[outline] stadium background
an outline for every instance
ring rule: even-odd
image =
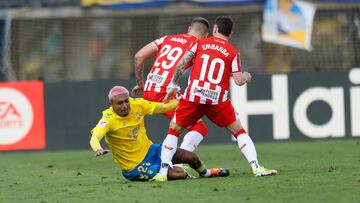
[[[254,81],[249,87],[248,98],[255,99],[272,99],[271,82],[273,75],[287,75],[289,82],[289,116],[292,117],[292,108],[298,95],[311,86],[342,87],[345,93],[344,102],[345,122],[346,135],[332,137],[357,137],[356,130],[349,129],[356,124],[352,118],[357,118],[359,111],[351,108],[351,95],[348,90],[360,84],[349,80],[349,70],[360,66],[360,1],[353,1],[314,0],[317,9],[313,24],[312,43],[313,48],[312,52],[264,42],[261,37],[262,14],[264,1],[230,1],[218,2],[214,5],[206,1],[159,1],[165,5],[118,5],[114,8],[95,5],[83,6],[79,0],[35,0],[31,1],[17,0],[15,1],[0,1],[0,21],[1,51],[0,81],[18,81],[39,80],[44,82],[46,149],[88,149],[89,132],[99,119],[103,109],[107,107],[106,93],[112,85],[121,84],[131,89],[134,84],[133,57],[137,50],[147,43],[162,35],[185,32],[192,18],[200,15],[207,18],[212,23],[218,15],[231,15],[234,20],[234,36],[230,42],[241,52],[243,69],[254,73]],[[274,139],[271,113],[264,113],[258,116],[249,117],[249,130],[255,141],[269,141]],[[327,103],[319,101],[309,106],[307,113],[317,125],[326,124],[333,112]],[[148,134],[155,141],[161,141],[167,129],[167,120],[160,116],[147,119]],[[211,129],[206,143],[228,143],[231,135],[209,123]],[[290,132],[295,135],[289,139],[313,139],[298,130],[290,118]],[[148,61],[146,67],[150,66],[153,61]]]

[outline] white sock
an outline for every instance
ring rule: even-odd
[[[204,169],[207,171],[205,173],[199,174],[204,177],[208,177],[212,174],[211,173],[209,169]]]
[[[195,131],[189,131],[184,137],[184,138],[180,146],[180,148],[188,151],[193,152],[203,139],[203,137],[199,132]]]
[[[246,158],[250,165],[253,170],[260,167],[259,162],[258,164],[257,154],[254,143],[248,135],[244,133],[245,134],[240,134],[237,138],[238,145],[241,151]]]
[[[178,139],[176,136],[169,134],[168,134],[162,144],[161,156],[162,166],[160,169],[159,173],[164,176],[167,175],[169,165],[171,168],[172,166],[172,159],[177,149],[177,145]]]

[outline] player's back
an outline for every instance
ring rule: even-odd
[[[168,86],[172,80],[177,64],[184,54],[189,48],[197,39],[196,37],[188,34],[180,34],[176,35],[168,35],[158,39],[153,42],[158,46],[158,51],[153,65],[147,77],[145,84],[143,98],[145,99],[152,100],[154,99],[148,98],[150,94],[153,96],[159,93],[166,95],[166,90]]]
[[[205,39],[199,40],[190,50],[195,56],[193,67],[190,74],[189,85],[186,91],[184,98],[193,102],[211,104],[215,104],[226,101],[227,99],[229,89],[230,77],[232,73],[241,71],[240,62],[240,56],[238,52],[227,40],[213,36]]]

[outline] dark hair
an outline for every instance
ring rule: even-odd
[[[192,20],[191,25],[192,25],[196,23],[200,23],[204,25],[205,26],[207,31],[209,30],[210,26],[210,25],[207,19],[206,19],[202,17],[196,17]]]
[[[218,32],[226,36],[229,36],[231,34],[233,26],[233,21],[231,17],[227,16],[218,16],[215,21],[215,25],[216,24],[218,28]]]

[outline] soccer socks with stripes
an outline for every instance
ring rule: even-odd
[[[168,134],[163,142],[162,146],[161,155],[162,166],[161,167],[159,173],[164,176],[167,175],[169,165],[171,168],[172,164],[172,159],[177,149],[178,137],[174,136],[175,135]]]
[[[181,145],[180,144],[180,148],[185,150],[193,152],[203,139],[203,135],[196,131],[189,131],[184,137],[184,138]]]
[[[242,133],[234,136],[237,136],[237,139],[238,145],[241,151],[246,158],[250,165],[253,170],[259,168],[260,166],[258,162],[256,149],[254,144],[250,137],[246,133]]]

